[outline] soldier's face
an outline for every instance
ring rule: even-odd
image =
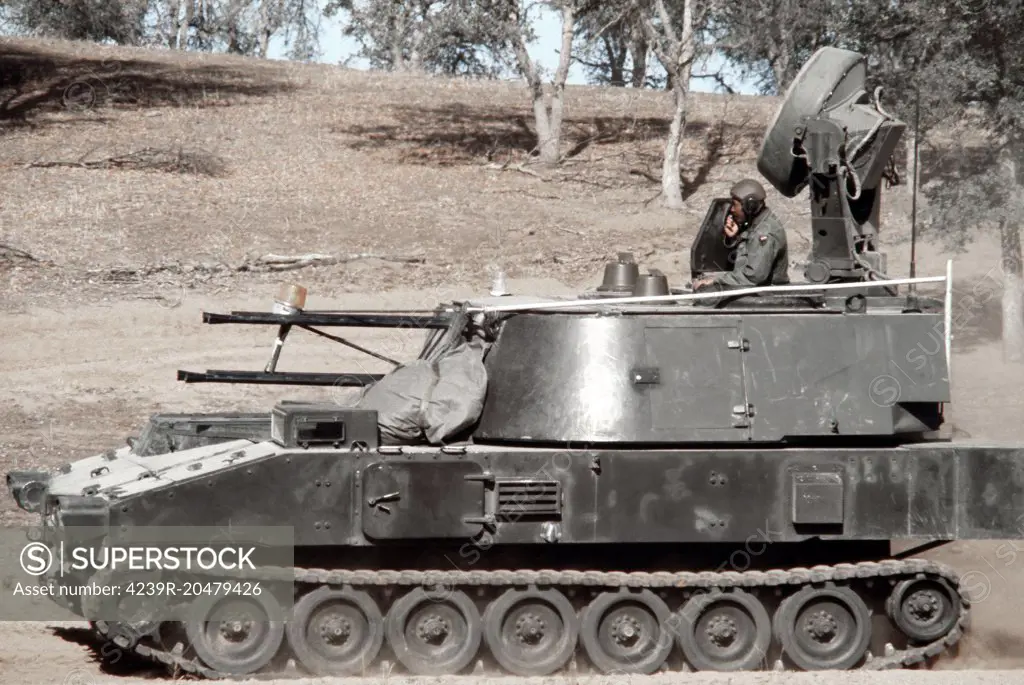
[[[736,222],[741,223],[744,221],[745,217],[743,210],[741,201],[733,197],[730,212]]]

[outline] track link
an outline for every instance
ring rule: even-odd
[[[533,570],[447,571],[334,570],[301,568],[261,568],[257,575],[246,573],[247,580],[289,581],[308,586],[348,586],[354,589],[374,587],[499,587],[526,586],[607,590],[626,588],[658,590],[706,591],[716,589],[788,588],[792,591],[821,584],[847,585],[851,583],[878,580],[895,583],[904,580],[944,579],[956,592],[959,603],[957,619],[952,628],[932,642],[903,649],[887,649],[883,656],[868,656],[855,670],[881,670],[912,667],[939,656],[961,639],[967,626],[970,602],[957,572],[947,565],[922,559],[907,559],[800,567],[785,570],[704,572],[630,572]],[[219,672],[204,665],[198,658],[185,658],[180,644],[173,650],[161,649],[144,638],[138,641],[118,639],[114,641],[143,658],[166,665],[172,673],[186,673],[210,679],[261,678],[274,674],[266,672],[237,676]],[[93,627],[104,637],[110,636],[113,624],[94,622]]]

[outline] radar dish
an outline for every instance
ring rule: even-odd
[[[770,124],[759,154],[757,165],[758,171],[785,197],[794,197],[806,186],[807,176],[803,161],[792,155],[794,129],[801,124],[804,117],[817,115],[830,106],[840,103],[864,87],[866,79],[866,62],[864,54],[830,47],[818,49],[801,69],[785,93],[784,100]]]

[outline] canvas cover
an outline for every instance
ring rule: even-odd
[[[431,444],[442,444],[473,424],[482,412],[487,383],[487,375],[483,360],[486,350],[484,343],[476,341],[469,343],[462,343],[433,360],[420,359],[398,367],[366,390],[357,403],[356,408],[377,410],[382,443],[387,444],[415,443],[425,440]]]

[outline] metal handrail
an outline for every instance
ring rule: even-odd
[[[528,311],[542,309],[558,309],[576,307],[593,307],[605,305],[616,306],[626,304],[632,304],[689,301],[762,293],[812,292],[847,289],[863,289],[868,287],[947,282],[947,299],[948,301],[951,278],[951,261],[944,276],[898,279],[844,283],[767,286],[726,290],[717,292],[670,295],[623,297],[597,300],[593,299],[569,300],[527,304],[489,305],[472,306],[467,308],[467,312],[480,313]]]

